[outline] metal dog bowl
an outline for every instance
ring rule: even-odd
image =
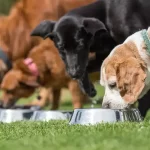
[[[33,114],[33,116],[31,118],[32,121],[42,121],[57,120],[69,120],[71,118],[72,114],[71,113],[73,112],[67,112],[53,111],[35,111]]]
[[[26,110],[28,109],[24,110],[26,109],[22,110],[17,109],[19,110],[7,109],[0,109],[0,122],[7,123],[18,121],[27,120],[29,120],[33,114],[33,111],[31,110]]]
[[[26,109],[35,111],[36,110],[40,110],[42,108],[40,106],[36,106],[24,105],[15,105],[14,107],[13,105],[11,109]]]
[[[125,110],[121,110],[105,109],[75,109],[73,113],[72,117],[69,124],[71,125],[74,124],[89,125],[93,125],[99,123],[109,123],[122,122],[127,121],[138,122],[142,121],[142,119],[139,111],[138,110],[138,109]]]

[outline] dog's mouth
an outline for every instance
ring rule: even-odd
[[[71,75],[71,78],[75,80],[76,79],[81,79],[84,75],[84,71],[79,71],[75,73],[69,72],[68,73],[70,77]]]
[[[6,102],[3,100],[1,100],[1,101],[0,105],[2,109],[3,108],[7,109],[12,108],[15,104],[17,100],[11,100]]]

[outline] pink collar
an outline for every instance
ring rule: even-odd
[[[37,66],[33,61],[32,58],[27,58],[24,60],[24,64],[26,64],[31,72],[34,76],[38,76],[39,74]]]

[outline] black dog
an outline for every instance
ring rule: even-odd
[[[150,25],[150,1],[148,0],[100,0],[86,6],[81,7],[73,10],[68,13],[64,16],[60,18],[60,20],[56,22],[52,21],[45,21],[38,25],[32,33],[31,35],[40,36],[44,38],[48,37],[53,40],[55,44],[58,49],[61,56],[65,63],[68,72],[72,78],[80,79],[85,77],[81,85],[84,85],[84,82],[87,82],[88,78],[85,72],[88,71],[96,71],[100,69],[101,63],[104,58],[110,53],[114,46],[123,42],[128,36],[137,31],[146,28]],[[95,62],[90,62],[97,65],[89,68],[88,64],[88,54],[90,51],[98,53]],[[83,89],[91,96],[92,96],[91,90]],[[87,84],[90,86],[92,84]]]

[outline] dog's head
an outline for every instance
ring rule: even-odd
[[[96,34],[106,32],[106,28],[105,28],[104,24],[97,19],[93,18],[78,18],[73,16],[69,17],[70,16],[63,16],[58,22],[48,21],[44,21],[37,26],[30,35],[35,36],[40,36],[44,39],[48,37],[52,40],[53,40],[55,44],[59,51],[61,57],[64,61],[65,62],[67,71],[72,78],[78,78],[82,77],[88,64],[88,55],[91,44],[93,39]]]
[[[34,75],[32,73],[26,65],[23,60],[18,60],[15,65],[13,69],[12,69],[7,73],[3,79],[1,86],[2,91],[3,89],[3,94],[2,99],[3,107],[8,108],[14,105],[18,99],[23,97],[27,97],[31,96],[37,87],[39,86],[37,82],[37,77]]]
[[[144,88],[146,84],[145,81],[147,75],[146,74],[146,66],[144,62],[140,60],[133,56],[124,58],[118,55],[118,57],[114,56],[111,56],[106,59],[103,64],[101,68],[101,82],[100,80],[101,85],[105,87],[105,94],[103,100],[103,106],[104,108],[121,109],[127,108],[132,104],[137,101],[140,96],[145,92]]]

